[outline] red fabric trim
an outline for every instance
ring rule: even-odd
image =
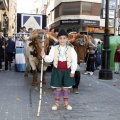
[[[67,61],[58,61],[58,68],[56,69],[60,70],[64,70],[62,71],[66,70],[70,70],[70,68],[67,68]]]

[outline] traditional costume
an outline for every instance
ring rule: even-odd
[[[52,62],[53,60],[53,66],[54,66],[52,71],[51,80],[50,84],[52,88],[72,88],[72,87],[75,83],[75,79],[74,77],[70,77],[70,73],[73,73],[74,74],[77,68],[77,55],[73,47],[70,46],[66,44],[65,46],[57,45],[52,47],[49,53],[49,55],[46,55],[44,58],[45,62]],[[63,97],[64,103],[69,103],[68,102],[68,96],[69,92],[70,91],[62,89],[64,90],[63,91],[59,90],[55,90],[55,101],[59,103],[60,99],[60,97],[63,93]],[[58,37],[61,36],[68,36],[66,32],[63,30],[62,30],[58,33]],[[69,110],[72,110],[72,107],[71,106],[67,104],[67,105],[64,104],[65,108]],[[53,105],[52,110],[57,110],[57,108],[58,107],[54,106]]]
[[[77,69],[77,63],[76,65],[77,60],[77,56],[75,51],[72,47],[68,46],[65,46],[63,47],[59,45],[52,47],[50,52],[49,55],[44,58],[45,62],[52,62],[53,60],[53,65],[54,67],[52,72],[51,81],[51,87],[55,88],[60,87],[66,87],[71,88],[73,84],[74,86],[75,82],[74,78],[71,78],[70,76],[70,72],[75,73],[76,67]]]

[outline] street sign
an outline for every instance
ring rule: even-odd
[[[115,10],[114,9],[110,9],[109,12],[109,19],[114,19],[115,17]],[[106,10],[105,12],[106,9],[102,9],[101,14],[101,18],[104,19],[105,19],[105,14]]]
[[[109,9],[114,9],[115,11],[116,7],[116,4],[117,0],[109,0]],[[106,0],[102,0],[102,8],[104,8],[105,10],[106,6]]]
[[[109,19],[114,19],[115,17],[116,4],[117,0],[109,0]],[[102,0],[102,4],[101,13],[101,18],[104,19],[105,19],[105,14],[106,10],[105,12],[106,8],[106,0]]]

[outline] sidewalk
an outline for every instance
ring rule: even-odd
[[[73,94],[71,89],[70,97],[69,98],[69,102],[73,108],[72,112],[67,110],[63,108],[62,98],[60,108],[56,111],[52,111],[51,108],[54,102],[54,96],[52,88],[51,90],[49,85],[51,72],[47,72],[45,77],[46,79],[47,85],[43,86],[43,94],[42,99],[41,112],[39,117],[36,116],[38,107],[39,97],[39,85],[35,87],[31,86],[32,76],[32,74],[25,78],[23,72],[15,72],[14,70],[10,71],[0,71],[0,120],[120,120],[120,79],[119,81],[120,74],[115,74],[115,76],[113,72],[113,80],[104,80],[98,79],[98,74],[99,70],[95,71],[93,76],[88,75],[84,75],[83,73],[85,65],[81,65],[81,82],[79,88],[79,94]],[[40,78],[40,73],[38,75]]]

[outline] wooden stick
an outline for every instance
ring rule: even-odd
[[[4,51],[4,69],[5,71],[6,63],[6,40],[4,36],[4,48],[5,46]]]
[[[43,57],[42,59],[41,68],[41,72],[40,85],[40,93],[39,102],[37,116],[41,115],[40,114],[41,106],[42,94],[42,82],[43,70]],[[42,52],[44,52],[44,36],[43,34],[42,41]]]

